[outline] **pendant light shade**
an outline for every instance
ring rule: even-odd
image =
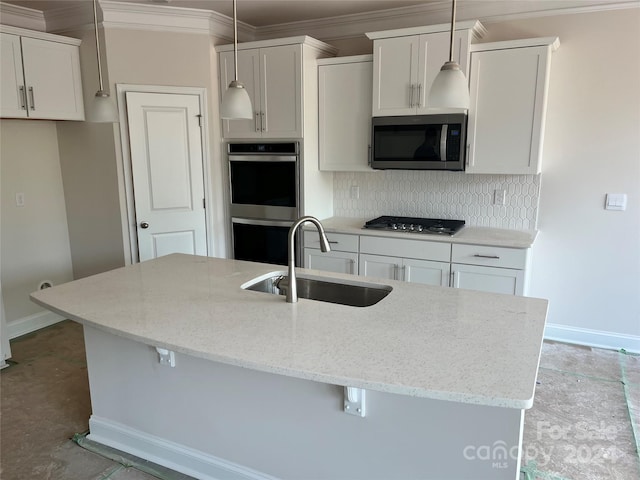
[[[470,102],[467,80],[465,76],[456,62],[446,62],[434,80],[430,92],[428,105],[432,108],[457,108],[468,109]]]
[[[93,0],[94,23],[96,47],[99,87],[90,105],[87,113],[87,117],[90,122],[97,123],[115,123],[119,120],[116,107],[106,90],[104,90],[102,74],[98,27],[97,14],[97,0]]]
[[[443,108],[468,109],[470,104],[468,85],[467,80],[458,63],[453,61],[453,52],[456,10],[456,0],[452,0],[452,13],[450,39],[450,48],[449,61],[444,64],[431,86],[427,103],[428,107],[433,108]]]
[[[250,98],[243,84],[238,81],[238,60],[237,37],[237,21],[236,0],[233,0],[233,15],[234,37],[234,80],[230,82],[228,88],[224,94],[221,106],[221,115],[222,119],[253,119],[253,111]]]

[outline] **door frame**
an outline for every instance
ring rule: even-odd
[[[123,233],[125,247],[128,242],[129,248],[125,248],[125,264],[129,265],[138,262],[139,254],[138,250],[137,227],[133,186],[133,178],[127,113],[126,92],[169,94],[198,95],[199,100],[202,124],[201,129],[204,194],[205,198],[205,224],[207,240],[207,255],[212,257],[213,247],[213,239],[212,228],[214,224],[213,211],[213,191],[210,146],[207,89],[202,87],[182,87],[124,84],[116,84],[116,94],[119,118],[119,129],[122,161],[118,163],[122,169],[121,175],[124,180],[123,191],[126,205],[126,217],[122,219],[127,228]]]

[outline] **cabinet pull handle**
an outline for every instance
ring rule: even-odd
[[[260,127],[259,123],[260,117],[260,113],[258,112],[256,112],[255,117],[256,115],[255,122],[255,130],[256,132],[260,132]]]
[[[19,93],[20,97],[21,107],[22,110],[26,110],[26,95],[24,86],[19,86]]]
[[[261,120],[261,130],[262,132],[266,131],[265,122],[265,114],[264,112],[260,112]]]
[[[356,260],[354,259],[350,259],[351,270],[351,274],[357,274],[356,265]]]
[[[455,288],[459,288],[459,277],[457,274],[458,272],[456,271],[452,271],[452,286]]]
[[[35,105],[34,90],[32,86],[28,88],[31,100],[31,104],[30,106],[31,110],[35,110]]]
[[[500,259],[500,257],[496,255],[490,255],[474,254],[473,256],[477,258],[494,259]]]
[[[402,266],[401,268],[402,276],[401,280],[406,281],[408,281],[406,273],[406,266]]]
[[[339,241],[330,241],[327,243],[332,244],[337,244],[335,245],[339,244]]]
[[[410,98],[409,105],[410,107],[414,107],[414,89],[415,85],[411,83],[410,88]]]
[[[417,99],[416,106],[419,107],[421,106],[421,94],[422,86],[423,85],[419,84],[417,86]]]
[[[399,278],[399,274],[398,276],[399,270],[399,265],[395,264],[394,267],[394,280],[398,280]]]

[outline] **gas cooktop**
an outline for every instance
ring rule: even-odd
[[[443,235],[453,235],[465,226],[465,220],[438,219],[388,216],[382,216],[366,222],[362,228],[404,232]]]

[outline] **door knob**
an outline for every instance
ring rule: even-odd
[[[143,222],[140,223],[140,227],[143,229],[147,229],[149,227],[149,223],[143,221]]]

